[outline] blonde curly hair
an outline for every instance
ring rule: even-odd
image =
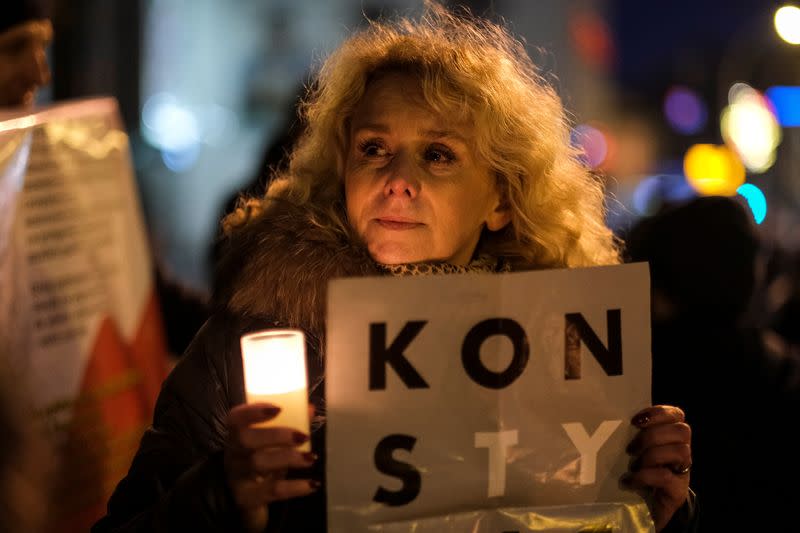
[[[470,120],[477,134],[476,151],[491,168],[511,213],[511,223],[499,232],[484,231],[476,252],[505,258],[517,267],[537,268],[572,267],[619,263],[619,245],[604,223],[604,193],[602,183],[586,169],[570,139],[570,123],[557,93],[537,70],[521,42],[500,25],[471,16],[468,12],[454,13],[430,1],[419,20],[402,18],[389,22],[370,22],[368,27],[347,39],[324,63],[299,111],[306,127],[291,153],[287,170],[275,173],[264,198],[241,199],[237,210],[222,222],[227,234],[262,212],[275,197],[298,203],[310,202],[327,210],[334,225],[347,225],[343,205],[343,170],[352,113],[371,81],[385,72],[410,72],[419,78],[427,104],[437,112]]]

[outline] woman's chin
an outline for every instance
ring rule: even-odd
[[[430,259],[424,253],[409,246],[396,243],[383,243],[379,244],[369,244],[368,247],[370,255],[379,264],[391,265],[422,262]]]

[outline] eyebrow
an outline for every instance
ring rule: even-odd
[[[469,144],[466,138],[460,134],[452,130],[442,129],[432,129],[428,130],[421,130],[419,133],[424,137],[432,139],[441,139],[446,138],[453,139],[467,145]],[[367,123],[354,128],[354,133],[365,130],[372,131],[379,133],[390,133],[390,129],[387,125],[380,123]]]
[[[354,132],[358,132],[363,130],[367,130],[382,133],[389,133],[390,129],[386,125],[379,123],[366,123],[368,124],[363,124],[353,129]]]
[[[426,137],[435,139],[446,138],[453,139],[458,141],[464,144],[468,144],[467,139],[460,134],[454,131],[450,130],[423,130],[421,133]]]

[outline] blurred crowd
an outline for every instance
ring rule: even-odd
[[[640,220],[626,236],[627,260],[649,262],[651,275],[652,331],[652,402],[680,405],[693,429],[692,442],[694,461],[691,486],[699,495],[702,523],[713,524],[716,531],[766,530],[792,523],[797,490],[794,480],[800,471],[796,451],[800,442],[786,427],[800,405],[800,345],[797,341],[800,319],[797,313],[799,256],[770,249],[758,238],[750,211],[728,197],[704,197],[666,208],[654,216]]]

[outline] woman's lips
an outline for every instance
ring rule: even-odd
[[[424,225],[421,223],[410,220],[398,218],[378,218],[374,220],[383,228],[394,230],[408,230]]]

